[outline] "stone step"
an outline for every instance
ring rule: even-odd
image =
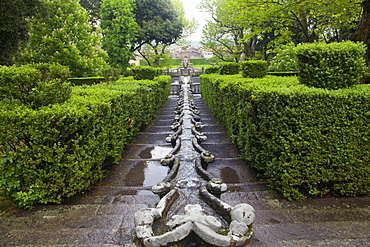
[[[347,244],[357,242],[353,240],[369,240],[370,221],[364,221],[359,222],[351,221],[344,221],[334,222],[330,221],[328,222],[296,223],[276,224],[256,224],[253,226],[254,230],[253,238],[254,242],[258,242],[264,246],[269,243],[274,244],[277,242],[284,243],[288,242],[295,243],[301,242],[303,240],[307,240],[320,245],[316,246],[343,246],[342,244],[336,245],[324,245],[330,241],[339,242],[343,240],[346,241],[350,240]],[[367,244],[362,246],[369,246],[367,241]],[[301,246],[300,244],[295,246]]]
[[[306,247],[321,246],[325,247],[330,246],[353,247],[357,246],[358,247],[362,247],[369,246],[369,238],[354,239],[350,239],[343,238],[339,239],[331,239],[313,240],[309,239],[291,240],[282,240],[266,242],[267,241],[261,241],[257,239],[253,239],[250,245],[252,247],[298,247],[296,246],[302,247]]]
[[[34,229],[18,230],[16,229],[6,233],[0,233],[2,247],[27,246],[59,246],[100,246],[121,246],[124,244],[132,242],[132,237],[134,233],[134,229],[131,227],[128,228],[112,229],[95,229],[89,228],[61,229],[46,229],[48,230],[40,229],[41,230]]]

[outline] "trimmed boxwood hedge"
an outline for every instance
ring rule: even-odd
[[[68,101],[62,104],[55,104],[35,110],[22,105],[4,101],[0,101],[0,191],[12,199],[18,207],[30,208],[39,203],[60,203],[63,198],[72,196],[94,184],[103,177],[105,165],[114,164],[121,158],[123,149],[140,128],[148,124],[155,115],[158,108],[168,99],[170,80],[169,76],[160,76],[153,81],[145,80],[138,81],[130,80],[120,80],[115,84],[101,84],[90,86],[77,86],[73,88],[73,95]]]
[[[328,89],[337,89],[349,87],[358,84],[364,73],[366,68],[365,64],[364,55],[366,51],[366,46],[361,43],[354,43],[349,41],[338,43],[334,42],[329,44],[321,43],[300,44],[295,49],[297,56],[298,64],[297,66],[299,71],[298,76],[299,81],[303,84],[314,87]]]
[[[68,78],[68,80],[71,84],[75,86],[86,85],[92,85],[101,83],[105,81],[106,80],[105,77],[81,77],[79,78]]]
[[[148,66],[137,66],[132,68],[133,75],[135,80],[153,80],[156,76],[160,74],[160,69]]]
[[[232,139],[240,149],[243,157],[267,179],[271,186],[280,191],[286,199],[302,199],[307,197],[334,196],[351,196],[370,195],[370,85],[362,84],[349,89],[329,90],[308,87],[299,83],[296,77],[279,77],[267,76],[262,79],[244,79],[239,76],[217,76],[213,74],[200,76],[203,98],[213,113],[225,126]]]
[[[251,60],[249,61],[244,61],[240,63],[240,65],[242,72],[243,77],[248,78],[262,78],[267,75],[268,71],[268,66],[267,61],[261,60]]]
[[[211,66],[213,67],[209,67],[205,69],[205,74],[209,74],[218,73],[219,71],[219,66]]]
[[[233,62],[224,62],[219,65],[219,71],[218,71],[220,75],[231,75],[238,74],[240,70],[240,66],[239,63]]]

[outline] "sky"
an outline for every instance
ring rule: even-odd
[[[203,25],[205,25],[208,14],[197,9],[197,5],[202,1],[200,0],[180,0],[183,4],[186,14],[187,19],[195,18],[198,22],[199,27],[198,27],[197,31],[188,38],[189,41],[201,41],[202,29]]]

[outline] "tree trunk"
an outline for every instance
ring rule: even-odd
[[[150,60],[142,53],[140,49],[138,50],[137,50],[140,55],[145,59],[148,64],[148,66],[151,66]]]
[[[370,27],[370,0],[364,0],[361,5],[362,5],[362,15],[360,20],[357,26],[356,31],[349,36],[349,39],[353,41],[361,41],[365,43],[366,43],[367,39],[369,35]]]
[[[307,43],[310,42],[308,30],[307,16],[305,12],[301,10],[299,12],[299,19],[300,25],[302,29],[302,41],[303,43]]]
[[[352,33],[349,37],[350,40],[354,41],[358,41],[362,42],[366,44],[368,40],[369,36],[370,28],[370,0],[364,0],[361,5],[362,5],[362,15],[360,20],[354,33]],[[369,51],[369,47],[367,47],[367,51],[364,56],[364,58],[368,67],[368,71],[370,69],[369,66],[369,58],[368,54],[370,53]]]

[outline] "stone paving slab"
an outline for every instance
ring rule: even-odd
[[[226,133],[222,132],[218,132],[214,133],[210,132],[203,132],[205,131],[201,132],[207,136],[207,140],[203,142],[202,143],[202,147],[204,144],[213,145],[223,144],[227,144],[231,143],[231,139],[230,138]],[[206,126],[205,129],[207,129]]]
[[[122,236],[131,235],[133,230],[129,229],[82,229],[69,229],[35,230],[31,229],[25,230],[13,230],[6,233],[4,237],[3,235],[1,240],[2,246],[18,246],[31,244],[43,246],[47,245],[76,244],[83,244],[87,245],[92,244],[120,244]]]
[[[125,151],[125,156],[124,154],[125,159],[143,159],[147,160],[152,159],[156,159],[160,160],[162,158],[172,150],[172,146],[170,143],[166,143],[166,140],[165,140],[168,135],[159,136],[156,134],[147,134],[145,138],[146,138],[148,143],[150,140],[150,144],[148,144],[130,145]],[[162,140],[158,140],[154,141],[152,140],[157,138]],[[155,153],[157,153],[157,157],[156,158]]]
[[[235,145],[231,143],[214,145],[212,144],[208,144],[205,142],[206,143],[202,143],[202,147],[207,150],[211,152],[214,156],[221,159],[226,158],[235,158],[240,156],[240,152],[239,150],[235,148]]]
[[[21,217],[13,218],[15,217],[5,218],[0,221],[1,222],[0,231],[5,231],[10,228],[21,230],[26,230],[34,228],[41,230],[62,229],[60,228],[67,229],[90,228],[97,229],[119,229],[123,221],[124,216],[120,215],[120,216],[95,215],[90,217],[84,216],[80,217],[56,216],[32,217]]]
[[[224,159],[216,158],[214,162],[209,164],[207,171],[211,173],[215,177],[219,178],[225,183],[244,183],[250,181],[256,181],[255,173],[250,172],[248,173],[244,172],[248,167],[245,161],[236,158]],[[263,187],[266,189],[266,186]]]
[[[349,239],[343,238],[345,239],[328,239],[330,240],[325,239],[316,241],[308,240],[305,239],[303,240],[283,241],[285,240],[269,242],[263,242],[253,241],[250,246],[255,247],[298,247],[296,246],[303,247],[340,247],[365,247],[369,246],[370,238],[356,239]]]
[[[154,143],[150,143],[152,144],[159,145],[163,145],[165,142],[166,138],[168,135],[168,133],[139,133],[135,139],[135,143],[147,143],[150,141],[148,140],[153,141],[154,139]]]
[[[253,239],[262,242],[269,242],[291,240],[301,240],[305,239],[313,241],[318,241],[326,239],[352,239],[369,238],[370,221],[354,222],[342,221],[344,222],[321,222],[299,223],[272,224],[263,225],[255,224],[254,227],[257,231],[254,231]]]

